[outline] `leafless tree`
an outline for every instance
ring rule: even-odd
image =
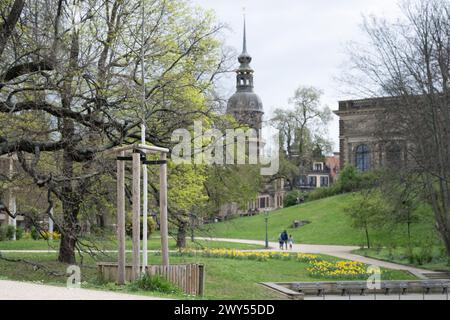
[[[352,70],[359,71],[351,75],[358,83],[353,82],[353,87],[372,95],[387,97],[378,101],[385,111],[380,114],[379,125],[380,139],[389,140],[403,139],[407,144],[408,161],[404,168],[421,177],[424,195],[433,208],[437,228],[450,257],[450,101],[450,89],[449,85],[450,67],[450,0],[416,0],[402,2],[401,6],[404,18],[394,23],[373,17],[365,19],[364,28],[370,42],[364,46],[356,46],[352,48]]]

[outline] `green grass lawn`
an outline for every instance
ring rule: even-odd
[[[0,241],[0,251],[3,250],[58,250],[59,246],[59,240],[47,241],[43,240],[22,239],[18,241]],[[189,248],[223,248],[232,249],[253,250],[265,248],[263,247],[265,246],[234,243],[223,242],[204,240],[200,240],[192,242],[190,239],[186,241]],[[117,250],[117,242],[114,240],[94,241],[100,250]],[[148,246],[149,250],[160,250],[160,238],[151,238],[148,242]],[[176,250],[176,241],[170,238],[169,245],[169,250]],[[126,247],[131,250],[132,246],[131,240],[127,240]]]
[[[301,205],[278,210],[270,213],[268,227],[270,241],[277,241],[279,233],[285,230],[292,234],[296,243],[313,244],[346,245],[365,245],[365,238],[363,232],[351,227],[351,222],[344,210],[353,200],[353,194],[346,194],[305,203]],[[244,217],[208,226],[206,234],[218,237],[261,240],[265,240],[265,215],[249,217]],[[406,242],[407,233],[405,227],[401,226],[392,230],[369,230],[373,243],[384,245],[388,242],[400,244]],[[413,241],[420,243],[427,238],[437,238],[431,219],[425,218],[424,220],[412,226],[412,233]],[[293,220],[306,220],[312,223],[297,229],[292,229]]]
[[[278,299],[277,295],[257,284],[261,282],[319,281],[331,280],[324,278],[320,279],[311,277],[306,270],[308,264],[292,260],[271,260],[266,261],[244,260],[239,260],[223,258],[216,258],[177,256],[171,256],[171,263],[204,263],[206,272],[205,291],[205,299]],[[7,262],[0,259],[0,278],[15,280],[28,281],[59,285],[66,284],[66,276],[51,276],[40,270],[34,270],[31,265],[15,262]],[[113,284],[102,284],[98,282],[95,261],[89,257],[85,257],[84,264],[81,268],[82,272],[82,287],[105,290],[111,290],[130,293],[127,287],[120,287]],[[67,266],[56,262],[56,254],[52,253],[36,254],[18,253],[9,253],[3,255],[8,258],[19,258],[40,263],[50,270],[64,273]],[[383,279],[401,280],[416,279],[411,274],[400,271],[388,270],[383,275]],[[162,257],[155,255],[150,255],[150,263],[158,263]],[[148,295],[165,296],[158,293],[140,291],[135,293]],[[114,261],[114,256],[103,257],[102,261]],[[174,298],[187,298],[183,296],[174,296]],[[336,260],[331,257],[325,257],[330,260]],[[131,259],[130,254],[127,259]]]
[[[386,248],[372,249],[360,249],[355,251],[356,254],[387,261],[391,261],[396,263],[413,266],[425,269],[440,271],[450,271],[450,260],[445,257],[444,247],[429,247],[429,251],[424,252],[424,248],[414,248],[412,258],[407,249],[402,247],[393,249]],[[418,258],[420,258],[424,261],[419,261]],[[428,259],[424,258],[428,257]]]

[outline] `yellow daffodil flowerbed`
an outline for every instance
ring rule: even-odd
[[[357,279],[362,279],[370,275],[367,272],[366,267],[363,263],[352,261],[340,261],[334,262],[326,260],[320,256],[312,254],[281,252],[259,251],[244,251],[229,249],[210,249],[200,250],[186,249],[178,252],[176,255],[185,256],[198,256],[214,258],[225,258],[247,260],[266,261],[270,259],[283,260],[293,260],[309,264],[307,270],[312,277],[322,278]]]
[[[343,261],[331,262],[323,260],[324,261],[311,261],[310,266],[307,270],[311,275],[316,277],[337,278],[341,279],[344,278],[348,279],[367,278],[369,275],[366,267],[363,263],[352,261]]]

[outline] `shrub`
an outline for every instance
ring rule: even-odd
[[[137,280],[130,285],[130,289],[135,291],[140,290],[148,291],[157,292],[168,294],[180,294],[181,290],[177,287],[164,278],[159,276],[151,276],[146,273]]]
[[[432,262],[433,259],[432,248],[431,246],[422,246],[419,251],[415,256],[415,260],[418,265],[423,265]]]
[[[29,232],[24,232],[22,239],[27,240],[31,239],[31,233]]]
[[[0,225],[0,241],[6,241],[8,239],[7,236],[7,226],[5,225]]]
[[[309,201],[312,201],[321,199],[329,197],[343,193],[342,192],[341,184],[337,183],[334,185],[329,187],[316,189],[309,193],[308,198]]]
[[[317,200],[345,193],[358,191],[372,187],[376,184],[378,173],[373,171],[361,173],[353,166],[346,166],[340,173],[338,181],[333,185],[329,187],[316,189],[308,194],[308,201]]]
[[[14,226],[10,225],[8,225],[6,230],[6,234],[7,240],[12,240],[14,237],[16,230],[16,228]]]
[[[288,193],[284,199],[284,207],[290,207],[298,204],[297,199],[304,199],[308,196],[306,194],[298,190],[293,190]]]
[[[40,234],[38,230],[33,226],[31,229],[30,234],[31,234],[31,238],[34,240],[38,240],[40,238]]]
[[[23,237],[24,233],[24,229],[21,227],[17,227],[16,230],[16,240],[21,240]]]
[[[125,227],[126,231],[126,235],[131,237],[132,235],[132,212],[128,212],[126,215],[126,222]],[[148,216],[147,222],[148,238],[155,231],[156,227],[156,223],[152,217]],[[142,240],[143,230],[143,218],[141,215],[140,220],[140,232],[141,238]]]
[[[61,234],[55,231],[52,233],[48,232],[50,231],[45,231],[40,234],[39,235],[40,238],[45,240],[49,240],[51,235],[52,235],[53,240],[57,240],[61,239]]]
[[[16,234],[16,239],[19,240],[22,238],[23,233],[23,229],[21,228],[15,228],[14,226],[10,225],[3,225],[1,226],[0,227],[0,241],[4,241],[11,240],[14,238],[14,234]]]
[[[339,175],[339,179],[337,183],[339,184],[342,191],[343,192],[349,192],[356,191],[359,187],[361,179],[361,175],[358,171],[356,167],[352,166],[346,166],[340,173]]]

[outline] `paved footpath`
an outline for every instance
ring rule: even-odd
[[[60,287],[23,282],[0,280],[0,300],[163,300],[162,298],[125,294],[111,292],[83,289],[69,289],[64,287]]]
[[[329,255],[343,259],[361,262],[367,264],[395,270],[404,270],[409,272],[422,279],[427,279],[423,274],[426,273],[430,274],[435,272],[428,270],[413,267],[365,257],[353,253],[351,252],[360,248],[356,246],[346,246],[324,245],[316,245],[294,244],[292,250],[288,250],[288,252],[292,252]],[[199,240],[205,240],[225,242],[246,244],[265,245],[265,241],[236,239],[214,238],[196,238]],[[279,248],[279,244],[274,242],[269,242],[269,246],[272,251],[282,252]],[[251,251],[265,251],[263,250],[248,250]]]

